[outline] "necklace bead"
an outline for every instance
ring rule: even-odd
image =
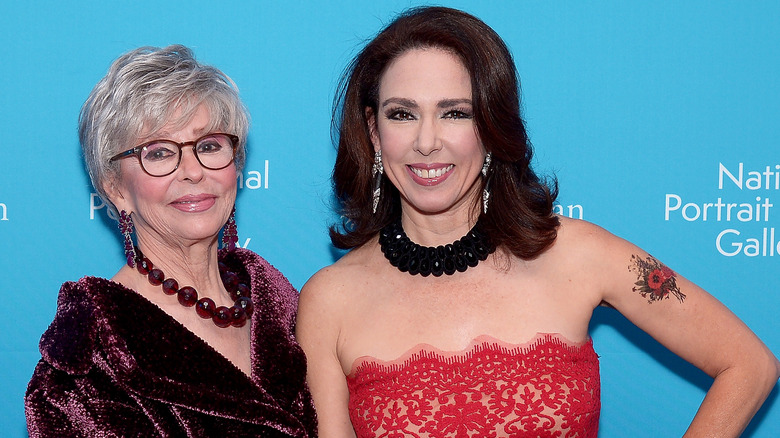
[[[175,279],[171,278],[167,278],[162,284],[162,288],[164,293],[168,295],[173,295],[177,293],[178,289],[178,283]]]
[[[179,289],[177,293],[177,297],[180,304],[185,307],[190,307],[194,306],[198,299],[198,295],[196,290],[190,286],[186,286]]]
[[[177,280],[173,278],[166,278],[162,270],[155,268],[152,262],[142,254],[136,246],[136,268],[139,273],[146,276],[150,284],[156,286],[161,285],[164,293],[168,295],[177,295],[178,302],[185,307],[194,307],[197,314],[202,318],[212,320],[214,324],[221,328],[225,328],[229,326],[238,327],[244,326],[252,314],[254,309],[251,301],[248,285],[241,283],[237,274],[230,271],[224,263],[219,263],[220,278],[234,303],[232,307],[221,306],[217,307],[215,303],[211,298],[205,297],[199,299],[196,289],[190,286],[179,287]]]
[[[196,304],[196,312],[200,317],[205,319],[213,317],[214,312],[216,308],[216,305],[213,300],[207,297],[205,297],[198,300]]]

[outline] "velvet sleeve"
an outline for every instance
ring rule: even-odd
[[[63,283],[58,300],[58,310],[54,320],[41,339],[40,346],[42,356],[29,383],[25,400],[25,412],[30,437],[85,437],[160,436],[154,425],[132,397],[106,375],[93,361],[96,354],[94,349],[97,330],[95,320],[95,300],[83,281],[78,283],[70,282]]]
[[[55,369],[45,362],[40,361],[29,384],[25,400],[25,412],[30,437],[97,437],[162,436],[148,417],[130,397],[117,390],[98,373],[92,372],[85,375],[72,375]]]

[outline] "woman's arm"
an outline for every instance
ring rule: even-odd
[[[713,383],[686,433],[685,437],[714,436],[738,436],[747,426],[777,381],[780,371],[780,364],[771,352],[744,323],[715,298],[637,247],[593,225],[586,225],[583,237],[594,256],[590,259],[599,266],[590,272],[598,272],[598,278],[590,279],[603,285],[603,300],[614,307],[635,324],[673,352],[714,378]]]
[[[329,279],[337,277],[326,267],[310,279],[302,289],[300,296],[296,328],[296,336],[307,357],[307,380],[317,413],[319,434],[320,438],[337,437],[354,437],[355,433],[352,427],[348,410],[349,395],[345,375],[338,357],[339,327],[340,304],[349,306],[342,296],[340,300],[334,288],[337,284]]]

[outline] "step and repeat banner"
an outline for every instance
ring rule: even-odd
[[[191,47],[201,61],[217,66],[234,79],[252,116],[247,165],[239,179],[237,218],[240,244],[263,255],[300,288],[311,274],[341,256],[329,243],[326,227],[335,220],[329,176],[336,155],[330,139],[331,106],[337,82],[347,63],[366,41],[399,12],[419,2],[312,1],[144,2],[4,2],[1,6],[0,136],[0,294],[4,315],[0,320],[0,365],[5,381],[0,393],[0,423],[5,437],[26,437],[22,395],[39,356],[37,341],[53,318],[60,284],[87,275],[111,277],[123,264],[122,244],[115,223],[93,190],[83,166],[76,131],[79,108],[115,57],[138,46],[180,43]],[[558,213],[594,222],[635,243],[713,294],[730,308],[779,356],[780,268],[780,25],[780,2],[599,2],[451,1],[444,4],[475,14],[495,29],[512,49],[521,79],[524,113],[535,149],[535,166],[540,173],[556,176],[561,186]],[[671,353],[611,309],[597,309],[590,330],[601,361],[603,404],[600,437],[682,436],[712,380]],[[775,437],[780,429],[780,404],[776,387],[745,436]]]

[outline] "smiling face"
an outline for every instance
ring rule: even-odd
[[[168,176],[154,177],[144,172],[136,158],[121,159],[119,180],[106,183],[106,190],[117,209],[131,213],[140,244],[162,244],[170,246],[187,245],[210,239],[215,239],[220,229],[226,222],[234,204],[236,193],[236,169],[234,163],[218,171],[202,168],[190,147],[185,147],[177,170]],[[203,136],[210,123],[209,112],[205,106],[200,106],[185,126],[166,125],[159,131],[134,143],[139,144],[152,139],[165,139],[181,142],[191,141]]]
[[[479,177],[485,154],[474,125],[470,75],[463,64],[454,54],[437,48],[409,50],[394,60],[388,67],[380,80],[377,114],[369,114],[374,150],[381,150],[386,176],[400,192],[402,207],[407,214],[412,209],[423,214],[462,213],[468,217],[468,212],[475,204],[479,191]]]

